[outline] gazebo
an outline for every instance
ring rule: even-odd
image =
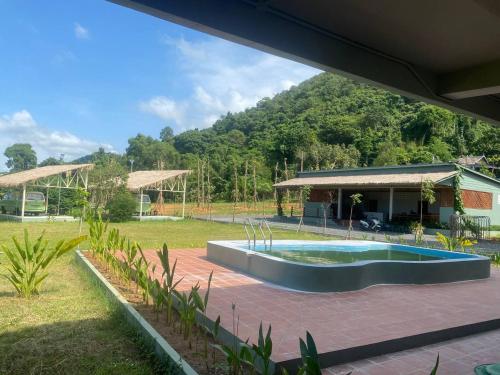
[[[143,220],[143,203],[142,194],[146,191],[152,191],[160,193],[166,192],[182,194],[182,218],[184,218],[185,214],[186,191],[187,187],[187,175],[192,171],[188,170],[152,170],[150,171],[137,171],[129,173],[127,183],[127,189],[132,192],[140,194],[140,198],[139,220]]]
[[[34,188],[45,189],[46,193],[45,202],[45,214],[47,214],[48,204],[48,192],[50,188],[60,189],[82,189],[87,190],[88,186],[88,179],[89,171],[93,168],[94,164],[66,164],[62,165],[46,166],[0,176],[0,188],[15,189],[22,189],[21,199],[20,220],[24,222],[25,216],[25,208],[28,188]],[[17,215],[13,215],[11,219],[16,219]],[[37,219],[46,219],[46,217],[40,218]]]

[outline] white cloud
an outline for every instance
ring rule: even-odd
[[[142,111],[150,113],[155,115],[166,121],[173,120],[178,124],[182,123],[184,115],[184,104],[179,104],[172,100],[166,97],[162,96],[154,97],[149,100],[150,101],[141,102],[139,106]]]
[[[187,99],[175,102],[171,99],[168,99],[168,110],[169,116],[165,115],[164,111],[155,110],[141,102],[141,108],[163,119],[173,119],[177,125],[176,130],[180,131],[192,128],[201,128],[209,126],[222,115],[228,112],[238,112],[252,106],[265,97],[270,97],[319,73],[319,70],[291,61],[228,42],[221,39],[209,38],[195,42],[189,41],[183,38],[175,39],[168,37],[164,37],[162,42],[177,52],[177,57],[191,87],[191,96]],[[172,108],[182,108],[182,116],[171,116]],[[149,103],[159,98],[153,98],[145,103]]]
[[[84,27],[78,23],[75,23],[74,26],[74,33],[76,38],[81,39],[89,39],[90,37],[90,35],[89,30]]]
[[[39,162],[50,156],[57,157],[64,153],[65,157],[64,160],[69,161],[96,151],[99,147],[103,147],[106,151],[113,151],[113,147],[108,144],[102,144],[81,138],[71,133],[64,131],[58,131],[50,130],[40,126],[33,118],[31,114],[26,110],[22,110],[11,115],[5,115],[0,118],[0,145],[0,150],[4,150],[11,145],[15,143],[27,143],[31,144],[37,153]],[[5,159],[2,152],[0,156],[0,170],[4,169]]]

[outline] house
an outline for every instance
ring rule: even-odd
[[[340,169],[304,172],[298,173],[297,177],[274,185],[277,189],[297,189],[307,185],[311,187],[309,197],[304,207],[304,216],[323,217],[326,212],[327,217],[336,220],[349,219],[350,203],[349,196],[355,193],[362,193],[362,203],[354,209],[353,218],[376,217],[387,222],[402,222],[415,221],[419,219],[421,204],[425,223],[447,223],[454,210],[455,191],[459,191],[466,215],[489,216],[491,225],[500,225],[500,181],[468,168],[452,163],[441,163],[437,164],[428,164]],[[424,181],[433,181],[436,200],[433,204],[425,201],[421,202],[421,187]]]

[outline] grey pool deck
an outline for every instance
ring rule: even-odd
[[[213,269],[214,273],[208,311],[209,318],[214,319],[220,314],[223,327],[231,330],[232,318],[231,304],[235,302],[240,320],[239,338],[255,340],[260,321],[265,325],[272,324],[274,349],[273,361],[286,363],[299,357],[298,337],[304,337],[307,329],[314,336],[320,353],[338,353],[334,363],[355,362],[348,356],[339,356],[343,351],[370,346],[392,352],[404,349],[409,341],[424,347],[429,343],[418,344],[422,337],[431,337],[440,331],[439,340],[451,339],[458,329],[466,329],[462,333],[472,334],[482,330],[490,330],[490,334],[500,327],[500,270],[492,269],[491,279],[434,285],[378,285],[360,291],[337,293],[306,293],[284,289],[208,261],[205,248],[184,250],[171,250],[171,259],[178,259],[177,277],[185,276],[179,288],[187,291],[198,280],[204,289],[209,274]],[[439,350],[443,366],[438,374],[455,373],[445,371],[448,361],[452,369],[458,365],[451,362],[454,352],[438,348],[447,346],[446,341],[425,350],[425,355],[409,358],[415,362],[410,370],[429,369]],[[354,374],[397,373],[408,374],[412,371],[390,372],[380,372],[380,365],[377,372],[355,371]],[[160,263],[154,251],[148,251],[146,256],[154,262]],[[400,342],[405,345],[380,347],[381,343]],[[478,351],[477,343],[475,348],[470,348],[470,356]],[[470,361],[481,361],[483,357],[479,354]],[[500,362],[500,348],[496,346],[498,358]],[[470,367],[464,374],[472,372]],[[489,346],[487,339],[484,345]]]

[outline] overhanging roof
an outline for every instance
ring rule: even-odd
[[[372,1],[362,0],[181,0],[109,0],[116,3],[195,29],[325,70],[340,73],[349,77],[377,85],[416,99],[422,100],[500,124],[500,16],[500,0],[421,0],[417,1],[383,0]]]
[[[446,172],[412,173],[386,173],[362,175],[350,175],[315,177],[301,177],[295,178],[273,185],[279,188],[289,188],[307,186],[330,186],[334,187],[357,186],[377,186],[375,187],[385,186],[389,187],[394,186],[419,186],[424,181],[429,180],[435,183],[443,181],[455,175],[458,171],[450,171]]]
[[[40,167],[24,171],[4,175],[0,176],[0,187],[17,187],[34,182],[34,181],[52,176],[75,171],[88,169],[92,169],[94,165],[92,164],[67,164],[63,165],[57,165]]]
[[[127,189],[131,191],[138,191],[142,189],[146,190],[149,188],[156,188],[158,184],[175,178],[190,173],[190,170],[155,170],[151,171],[139,171],[133,172],[128,175],[127,185]]]

